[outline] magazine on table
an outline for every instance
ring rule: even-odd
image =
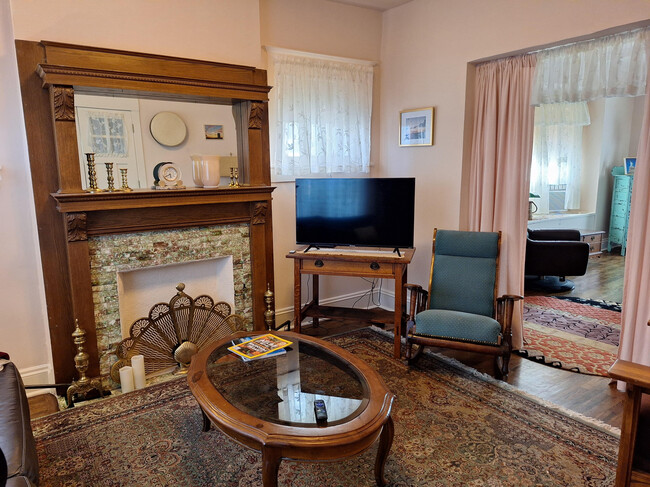
[[[274,356],[281,355],[286,353],[285,347],[290,346],[292,342],[281,338],[271,334],[267,334],[254,337],[246,337],[232,341],[233,345],[227,349],[243,358],[242,360],[247,361]]]

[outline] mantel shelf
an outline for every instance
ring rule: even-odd
[[[276,188],[269,186],[241,186],[236,188],[228,187],[211,189],[201,188],[192,188],[173,190],[157,190],[139,189],[128,192],[121,191],[93,193],[86,192],[80,193],[50,193],[57,203],[57,208],[61,213],[80,212],[174,206],[251,202],[269,199],[271,192]]]

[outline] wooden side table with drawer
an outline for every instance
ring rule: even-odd
[[[309,316],[313,318],[315,327],[318,326],[318,319],[325,317],[347,317],[362,320],[370,320],[382,323],[394,323],[394,357],[399,358],[401,354],[401,339],[402,323],[405,312],[404,287],[407,277],[407,267],[413,256],[415,248],[401,249],[401,255],[385,252],[338,249],[316,250],[305,251],[305,246],[285,256],[294,260],[294,331],[300,333],[302,320]],[[325,306],[319,305],[319,275],[347,276],[395,279],[395,298],[394,313],[378,308],[366,310],[362,309]],[[303,274],[313,275],[313,300],[302,307],[301,303],[301,278]]]
[[[604,231],[580,230],[581,238],[582,241],[589,243],[589,256],[590,258],[594,257],[598,258],[603,253],[602,248],[603,237],[605,233]]]

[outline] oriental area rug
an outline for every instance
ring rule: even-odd
[[[524,301],[524,348],[517,354],[538,362],[576,372],[594,375],[607,376],[608,369],[616,360],[621,328],[620,304],[603,301],[571,297],[527,296]]]
[[[380,372],[389,388],[397,395],[392,414],[395,427],[394,442],[386,464],[386,476],[392,486],[489,487],[579,486],[608,487],[614,484],[618,445],[617,431],[554,407],[452,360],[431,354],[424,356],[413,369],[392,358],[392,336],[367,328],[328,339],[367,362]],[[200,409],[182,378],[64,411],[33,421],[40,466],[41,486],[141,487],[146,486],[261,486],[261,454],[239,445],[215,429],[203,433]],[[375,486],[373,471],[376,449],[375,445],[366,452],[340,462],[324,463],[302,463],[283,461],[280,466],[278,485],[320,487],[347,486]]]

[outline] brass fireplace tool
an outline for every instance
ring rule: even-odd
[[[79,373],[79,380],[75,381],[68,387],[66,397],[68,407],[73,407],[73,394],[85,395],[88,392],[95,389],[99,391],[100,395],[104,397],[104,390],[101,377],[90,378],[86,377],[86,371],[89,365],[89,354],[85,351],[86,333],[79,325],[78,319],[75,319],[75,329],[72,335],[74,343],[77,349],[77,353],[74,358],[75,366]]]

